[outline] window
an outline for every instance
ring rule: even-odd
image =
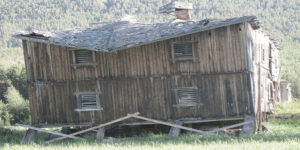
[[[177,61],[186,60],[194,60],[194,56],[195,42],[174,42],[171,44],[172,48],[172,56],[173,62]]]
[[[102,106],[101,108],[99,98],[100,93],[98,92],[77,92],[79,93],[75,93],[77,102],[77,109],[74,110],[77,111],[95,111],[102,110]]]
[[[74,55],[75,53],[75,64],[80,65],[92,64],[93,62],[92,51],[88,50],[75,50]]]
[[[176,101],[177,105],[174,106],[193,106],[202,105],[199,102],[199,95],[198,88],[196,87],[182,87],[184,88],[179,88],[175,89],[175,93]]]

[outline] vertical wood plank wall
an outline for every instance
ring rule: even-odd
[[[246,26],[249,24],[239,24],[213,30],[197,33],[124,50],[114,53],[94,52],[95,63],[91,66],[72,67],[73,61],[72,49],[71,48],[28,41],[23,41],[26,69],[27,67],[27,76],[30,99],[31,115],[33,124],[38,125],[54,125],[73,124],[96,123],[103,123],[130,113],[139,111],[143,117],[144,116],[162,120],[173,120],[183,118],[196,118],[201,119],[218,117],[223,118],[233,116],[238,116],[252,113],[250,93],[250,81],[248,77],[248,65],[246,49]],[[173,96],[172,89],[179,87],[187,87],[189,86],[197,86],[199,90],[200,100],[203,106],[181,108],[173,107],[175,103]],[[104,110],[92,112],[76,112],[73,110],[77,108],[74,92],[99,91],[103,92],[100,96],[100,103]],[[170,45],[170,41],[197,41],[196,56],[195,61],[190,61],[172,62],[170,53],[171,49]]]
[[[280,101],[279,87],[280,81],[280,76],[279,69],[280,71],[279,62],[279,51],[276,47],[271,41],[269,37],[261,30],[253,30],[249,24],[246,26],[247,34],[247,38],[249,43],[248,46],[252,49],[251,53],[252,57],[252,63],[253,69],[252,67],[254,81],[255,99],[255,105],[254,105],[256,113],[259,109],[259,100],[261,103],[260,107],[262,112],[271,112],[272,106],[275,102]]]

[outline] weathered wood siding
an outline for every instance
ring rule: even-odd
[[[271,112],[273,105],[276,101],[280,101],[279,86],[280,79],[279,66],[279,51],[270,39],[271,38],[265,34],[262,30],[253,30],[250,25],[246,26],[247,34],[247,49],[250,49],[251,53],[251,58],[252,62],[250,71],[251,70],[254,82],[255,112]]]
[[[240,24],[176,38],[170,40],[162,41],[121,51],[114,53],[94,52],[93,55],[95,61],[94,65],[77,67],[72,66],[74,61],[72,49],[65,47],[27,41],[23,41],[25,60],[27,71],[27,77],[29,84],[29,90],[32,120],[33,124],[37,124],[41,125],[48,124],[52,125],[94,123],[105,122],[126,115],[125,114],[139,111],[144,116],[164,120],[173,120],[183,118],[207,118],[237,116],[247,113],[251,113],[251,82],[248,74],[249,66],[247,59],[246,44],[246,30],[247,24]],[[197,86],[199,89],[201,106],[181,108],[173,107],[175,101],[172,95],[172,89],[187,86]],[[100,102],[104,110],[93,112],[75,112],[76,106],[75,96],[72,94],[77,91],[83,92],[88,91],[101,91]],[[170,51],[171,52],[170,41],[196,41],[198,44],[195,52],[196,56],[195,61],[190,61],[172,62]]]

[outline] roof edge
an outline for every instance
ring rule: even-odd
[[[257,23],[258,25],[260,23],[257,21],[255,16],[242,16],[244,17],[231,18],[223,20],[213,21],[212,21],[201,27],[188,31],[183,31],[180,33],[169,36],[161,37],[153,39],[147,40],[141,43],[135,43],[127,44],[117,47],[109,49],[104,50],[102,49],[97,49],[89,47],[81,47],[70,44],[61,43],[57,42],[51,41],[51,36],[47,37],[40,37],[42,38],[38,37],[42,35],[44,34],[41,32],[36,32],[38,33],[32,32],[18,32],[14,34],[11,35],[12,37],[23,40],[33,41],[48,44],[63,46],[78,49],[85,49],[94,51],[111,52],[115,52],[117,51],[126,49],[136,47],[153,43],[160,41],[171,39],[176,37],[183,36],[196,33],[219,28],[231,25],[243,23],[248,22],[253,26],[253,24],[257,27]],[[30,34],[33,34],[37,36],[37,37],[29,37]],[[197,22],[201,23],[208,20],[203,20]],[[45,32],[46,36],[47,32]],[[49,35],[51,34],[50,32]]]
[[[10,36],[21,40],[23,40],[37,42],[46,44],[50,44],[60,46],[72,48],[77,49],[84,49],[93,51],[97,51],[108,52],[110,51],[104,50],[100,50],[94,49],[87,47],[82,47],[67,45],[62,44],[54,42],[52,42],[47,40],[32,38],[20,35],[13,35],[15,34],[12,35]]]

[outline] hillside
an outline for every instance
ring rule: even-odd
[[[158,13],[158,8],[164,4],[168,3],[170,0],[88,0],[84,1],[76,0],[20,0],[16,1],[6,0],[0,0],[0,49],[1,47],[0,60],[0,64],[11,64],[15,62],[23,63],[22,54],[20,50],[20,41],[10,37],[10,34],[19,30],[41,30],[45,31],[62,30],[80,26],[90,26],[94,23],[109,22],[118,20],[126,15],[134,15],[140,22],[161,22],[168,21],[172,18]],[[300,98],[300,75],[297,73],[300,72],[300,0],[289,0],[288,2],[283,0],[256,0],[252,1],[242,0],[188,0],[193,3],[195,8],[193,18],[197,19],[216,18],[226,18],[249,15],[256,15],[262,24],[263,28],[270,32],[273,38],[277,39],[283,48],[281,53],[282,75],[282,80],[288,80],[293,83],[293,95]]]

